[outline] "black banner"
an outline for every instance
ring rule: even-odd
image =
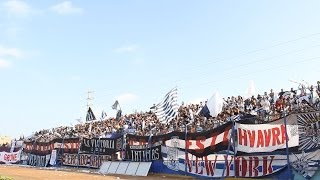
[[[161,143],[157,142],[159,143],[153,143],[149,145],[148,144],[142,145],[130,145],[128,144],[126,148],[126,159],[132,161],[143,162],[147,162],[157,160],[161,160],[162,158],[161,147]]]
[[[51,154],[43,155],[28,154],[27,163],[27,165],[35,166],[40,167],[44,167],[48,166],[50,160]]]
[[[182,132],[175,131],[167,134],[156,136],[140,136],[128,134],[127,133],[128,143],[130,146],[135,145],[146,145],[149,141],[153,144],[157,143],[176,148],[183,150],[187,148],[187,152],[199,157],[206,156],[215,152],[223,151],[228,149],[228,145],[232,127],[232,122],[228,122],[218,127],[208,131],[192,133],[188,133]],[[232,148],[230,145],[230,151]]]
[[[111,156],[109,155],[102,155],[84,154],[74,154],[64,153],[63,156],[63,165],[72,166],[76,166],[94,168],[100,168],[100,167],[104,161],[109,161],[111,160]]]
[[[215,128],[208,131],[187,134],[186,146],[187,152],[188,152],[198,157],[206,156],[213,153],[214,152],[218,152],[223,151],[228,149],[229,140],[231,136],[232,126],[232,122],[228,122],[216,128]],[[232,143],[229,150],[233,150]],[[184,139],[186,138],[181,138]],[[181,148],[184,149],[186,148]]]
[[[122,146],[122,136],[119,136],[115,138],[94,138],[90,139],[86,138],[83,138],[81,146],[81,151],[92,154],[96,154],[111,155],[121,150]]]

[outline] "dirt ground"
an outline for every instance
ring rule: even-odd
[[[190,177],[180,176],[175,176],[156,174],[152,174],[145,177],[131,176],[109,175],[104,176],[96,173],[72,172],[70,170],[56,169],[48,169],[22,166],[10,165],[11,166],[5,165],[0,165],[0,176],[4,176],[12,178],[15,180],[70,180],[68,179],[77,180],[94,180],[125,179],[138,179],[136,180],[145,179],[150,179],[154,180],[163,179],[191,179]]]

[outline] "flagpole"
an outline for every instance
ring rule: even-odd
[[[285,108],[283,112],[284,120],[285,131],[286,141],[286,150],[287,160],[287,164],[289,176],[289,178],[288,176],[289,180],[292,180],[292,175],[293,175],[291,171],[290,164],[289,154],[288,143],[288,138],[289,140],[287,130],[286,114],[286,110]]]
[[[187,174],[187,157],[188,155],[187,152],[188,154],[187,149],[187,123],[185,123],[185,177]]]
[[[233,142],[233,146],[234,150],[233,148],[234,154],[234,161],[233,165],[234,167],[233,166],[234,174],[235,179],[236,177],[236,167],[235,169],[236,165],[236,160],[235,162],[236,158],[236,145],[235,138],[236,140],[235,135],[236,137],[235,131],[236,133],[235,129],[236,131],[235,126],[235,118],[233,118],[232,134]]]

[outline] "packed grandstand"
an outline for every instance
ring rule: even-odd
[[[221,109],[215,115],[206,111],[213,98],[198,104],[182,104],[177,107],[177,115],[171,110],[175,108],[176,93],[174,88],[165,96],[164,101],[154,106],[147,112],[122,115],[119,109],[116,118],[106,118],[99,120],[92,119],[93,115],[89,107],[86,122],[77,124],[73,126],[62,126],[49,129],[40,130],[28,137],[24,137],[2,145],[0,161],[7,163],[20,163],[33,166],[65,166],[95,168],[103,168],[103,162],[109,161],[142,162],[152,162],[149,172],[176,174],[184,174],[199,177],[213,178],[226,177],[258,177],[271,176],[279,179],[289,177],[290,166],[307,179],[312,177],[320,166],[318,130],[320,126],[320,81],[315,85],[305,85],[300,83],[298,87],[276,93],[272,90],[247,98],[240,96],[232,96],[223,98]],[[158,111],[164,107],[171,109],[167,111]],[[116,100],[115,106],[119,103]],[[2,160],[1,157],[7,157]],[[111,168],[112,164],[107,169]]]
[[[294,112],[302,112],[319,110],[319,104],[320,82],[318,81],[316,85],[307,86],[300,84],[297,88],[293,88],[286,90],[281,89],[280,93],[275,93],[272,89],[268,92],[247,98],[247,99],[241,96],[232,96],[224,98],[222,113],[221,111],[216,117],[206,116],[200,113],[201,110],[206,103],[207,102],[201,102],[198,104],[183,104],[179,107],[177,117],[168,123],[160,123],[154,111],[143,112],[124,115],[118,118],[108,118],[100,121],[94,121],[90,123],[81,123],[77,124],[73,127],[67,126],[62,126],[49,129],[45,129],[37,131],[31,136],[27,138],[21,137],[23,140],[30,141],[36,140],[40,142],[52,141],[55,138],[70,138],[75,137],[98,138],[108,137],[112,134],[117,133],[128,133],[143,136],[152,133],[155,135],[165,134],[174,130],[180,131],[184,131],[185,122],[193,119],[190,126],[188,126],[188,132],[206,131],[219,126],[230,120],[233,116],[242,116],[249,114],[256,116],[256,123],[269,122],[279,118],[283,115],[282,111],[286,108],[288,114]]]

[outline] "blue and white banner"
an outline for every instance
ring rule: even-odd
[[[187,153],[176,148],[167,147],[163,146],[162,149],[163,162],[166,167],[170,169],[176,171],[180,171],[182,175],[187,170],[186,174],[199,176],[209,178],[214,178],[235,176],[240,177],[258,177],[270,175],[275,173],[281,170],[287,166],[287,162],[286,155],[277,155],[243,156],[239,156],[235,158],[233,155],[221,154],[211,154],[207,156],[197,157],[189,153]]]
[[[314,174],[319,170],[320,166],[320,149],[317,149],[317,150],[310,152],[304,152],[304,151],[298,154],[291,154],[290,157],[290,163],[291,165],[296,171],[307,179],[311,179]]]

